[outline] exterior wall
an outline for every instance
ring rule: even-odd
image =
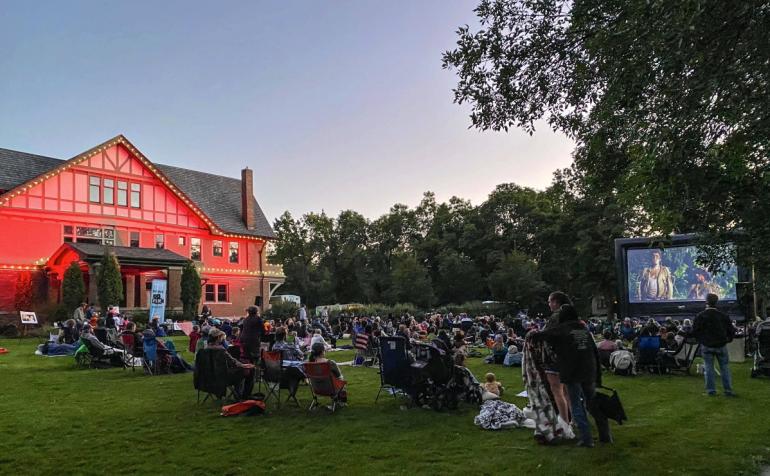
[[[4,204],[0,201],[0,270],[13,266],[42,266],[67,238],[78,242],[77,229],[100,228],[103,234],[114,232],[114,246],[130,246],[131,232],[139,232],[140,248],[155,248],[157,234],[165,236],[165,249],[190,258],[192,239],[199,239],[201,243],[199,266],[203,281],[214,279],[229,286],[231,302],[211,304],[212,309],[225,315],[240,315],[248,305],[253,305],[255,295],[261,295],[259,274],[265,264],[261,253],[264,244],[263,240],[233,238],[213,234],[201,215],[174,192],[173,185],[158,177],[122,144],[116,144],[58,174],[52,174],[39,181],[28,184],[27,188]],[[0,272],[0,311],[12,309],[16,278],[14,273]],[[89,186],[92,176],[100,180],[99,204],[89,200]],[[147,280],[141,275],[137,275],[140,306],[147,307],[145,293]],[[127,183],[126,206],[118,205],[118,182]],[[140,189],[140,203],[138,207],[131,206],[131,184],[137,184]],[[238,263],[229,262],[230,243],[237,243],[239,252]],[[105,180],[113,180],[112,204],[106,203]],[[181,307],[176,289],[169,293],[171,307]],[[214,256],[213,244],[217,241],[222,243],[222,256]],[[179,287],[179,276],[172,271],[169,284]],[[130,301],[126,307],[134,307]],[[64,234],[71,229],[72,235]]]

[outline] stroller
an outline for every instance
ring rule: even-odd
[[[758,324],[755,331],[755,346],[753,364],[750,377],[755,378],[761,375],[770,376],[770,320],[766,320]]]
[[[435,341],[431,343],[419,343],[414,346],[415,361],[411,365],[412,376],[411,395],[414,404],[418,406],[427,405],[438,411],[447,408],[456,408],[458,401],[456,393],[451,390],[451,386],[455,370],[451,355],[445,348],[445,343]]]

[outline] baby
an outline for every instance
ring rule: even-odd
[[[490,372],[485,375],[486,382],[483,384],[484,390],[498,396],[502,394],[504,388],[500,382],[496,381],[496,377],[495,374]]]

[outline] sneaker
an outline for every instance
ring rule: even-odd
[[[588,442],[581,440],[576,445],[576,447],[580,447],[591,448],[595,447],[593,441],[589,442]]]
[[[717,394],[714,390],[714,392],[708,392],[703,395],[709,395],[707,396],[713,397],[717,396]]]
[[[726,397],[734,398],[738,396],[733,392],[725,392],[724,395]]]

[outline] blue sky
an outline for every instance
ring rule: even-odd
[[[0,6],[0,146],[65,159],[122,132],[152,161],[236,177],[245,165],[255,170],[257,198],[271,221],[288,208],[294,215],[321,210],[334,214],[352,208],[373,219],[397,202],[416,206],[425,190],[433,190],[440,201],[456,195],[480,204],[497,183],[512,182],[541,189],[549,184],[553,170],[569,165],[572,142],[541,125],[533,137],[515,129],[507,133],[480,132],[469,128],[468,109],[452,104],[455,73],[441,69],[441,52],[454,46],[458,25],[477,24],[473,1],[255,1],[193,2],[15,1],[3,0]]]

